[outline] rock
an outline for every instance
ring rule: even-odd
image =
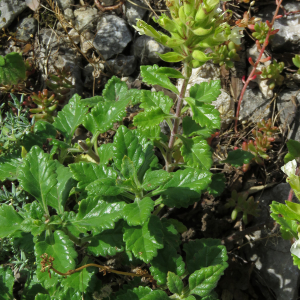
[[[136,25],[137,19],[143,19],[144,16],[147,11],[148,10],[141,7],[146,7],[145,4],[144,4],[138,0],[133,0],[130,2],[126,2],[125,6],[126,10],[126,15],[128,23],[132,26],[132,25]]]
[[[0,29],[5,28],[7,28],[19,14],[23,12],[23,11],[27,6],[24,0],[1,0],[0,3],[0,9],[1,13],[0,22]]]
[[[73,20],[75,16],[74,17],[74,13],[72,9],[70,8],[68,8],[64,10],[64,15],[67,21],[68,20]]]
[[[242,99],[241,106],[239,116],[239,120],[249,120],[253,122],[254,123],[256,123],[262,120],[262,119],[266,119],[270,118],[271,114],[270,103],[270,99],[265,98],[258,88],[251,88],[251,86],[248,86],[244,94],[243,101]]]
[[[56,1],[58,5],[61,9],[65,10],[65,9],[74,7],[75,2],[73,1],[75,0],[55,0],[55,3]]]
[[[81,50],[84,54],[88,53],[88,51],[94,48],[93,44],[94,34],[88,31],[84,32],[80,35],[80,46]]]
[[[71,37],[73,42],[76,44],[78,44],[80,41],[80,36],[78,32],[76,31],[78,30],[72,29],[68,32],[68,33],[70,37]]]
[[[137,38],[134,43],[133,46],[132,50],[134,55],[135,56],[141,60],[141,64],[144,65],[158,63],[156,62],[162,61],[161,60],[157,53],[162,54],[163,54],[172,50],[171,49],[164,46],[157,42],[151,37],[144,35]]]
[[[97,32],[94,38],[93,44],[96,49],[99,50],[104,59],[108,59],[112,57],[117,54],[121,53],[127,45],[132,39],[132,35],[125,21],[121,18],[114,15],[104,15],[98,23],[97,26]]]
[[[134,56],[132,56],[118,55],[115,59],[109,60],[107,62],[109,72],[110,70],[114,75],[121,76],[128,76],[132,74],[136,69],[136,60]]]
[[[289,131],[288,132],[287,130],[288,134],[287,138],[296,140],[300,142],[300,114],[298,110],[296,111],[296,115],[294,115],[295,110],[295,106],[291,100],[295,95],[299,106],[300,102],[300,94],[298,89],[286,89],[281,92],[281,93],[278,98],[277,103],[277,107],[279,114],[281,123],[284,131],[287,126],[291,125],[291,127]],[[289,123],[293,120],[292,124]]]
[[[96,8],[86,7],[82,7],[74,11],[75,21],[75,28],[79,31],[84,31],[93,29],[99,20],[98,10]]]
[[[37,20],[33,18],[24,18],[19,25],[17,31],[16,38],[20,40],[26,41],[26,42],[30,40],[33,36],[37,30]]]
[[[269,289],[273,290],[276,296],[276,300],[294,300],[298,299],[298,294],[300,274],[298,267],[293,265],[293,260],[290,251],[291,245],[290,241],[284,240],[280,237],[268,237],[268,232],[265,230],[259,230],[248,236],[249,244],[243,247],[247,260],[254,262],[257,272],[252,273],[260,282],[264,282]],[[261,210],[259,217],[255,218],[254,222],[251,226],[264,222],[267,223],[273,220],[270,216],[270,205],[272,201],[275,201],[283,203],[287,199],[290,188],[289,184],[285,183],[281,183],[271,189],[265,190],[262,195],[258,195],[255,197],[255,201],[259,201],[259,206]]]
[[[300,30],[299,15],[297,14],[292,14],[285,17],[281,18],[276,21],[274,25],[274,29],[279,29],[279,33],[275,34],[273,39],[271,39],[270,44],[274,51],[278,51],[284,48],[284,50],[289,52],[298,51],[300,44],[300,38],[299,34]],[[258,17],[262,18],[263,23],[267,20],[271,21],[276,7],[277,6],[268,5],[263,9],[262,9],[257,16]],[[284,3],[284,7],[287,12],[292,11],[296,11],[300,10],[300,1],[292,1],[290,2]],[[283,15],[283,11],[281,9],[278,13]]]

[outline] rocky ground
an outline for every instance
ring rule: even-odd
[[[193,72],[193,83],[199,83],[213,79],[222,79],[222,92],[215,104],[222,116],[222,129],[218,138],[214,139],[212,145],[218,158],[225,158],[229,150],[241,146],[242,142],[251,138],[251,131],[259,120],[271,118],[273,123],[281,129],[269,154],[270,158],[263,166],[253,165],[248,172],[225,165],[215,166],[216,171],[222,171],[227,179],[225,192],[217,198],[207,195],[196,206],[185,209],[175,209],[167,213],[181,221],[189,228],[182,236],[183,240],[205,237],[220,238],[227,247],[229,254],[229,267],[220,281],[217,290],[222,300],[272,299],[283,300],[296,300],[299,296],[300,271],[293,265],[290,250],[291,242],[282,240],[270,216],[269,205],[272,201],[285,202],[290,189],[284,178],[284,174],[280,171],[286,151],[285,142],[290,138],[300,141],[300,113],[296,104],[300,103],[300,76],[295,73],[296,68],[292,65],[292,57],[300,52],[300,1],[283,1],[283,8],[280,12],[284,17],[277,20],[274,27],[280,29],[268,47],[267,53],[279,62],[285,62],[283,85],[270,90],[265,81],[257,79],[251,82],[244,96],[239,117],[240,125],[239,135],[234,134],[233,126],[237,99],[243,86],[242,77],[251,72],[248,57],[256,58],[258,53],[250,31],[246,31],[239,55],[241,59],[230,71],[208,62],[207,64]],[[107,80],[114,75],[118,76],[132,88],[139,88],[143,85],[139,73],[140,65],[151,64],[166,65],[156,53],[165,53],[170,50],[148,37],[139,35],[132,26],[138,18],[154,24],[151,18],[165,11],[166,7],[163,0],[126,0],[122,5],[116,0],[103,0],[98,7],[90,0],[58,0],[54,3],[50,0],[42,0],[39,10],[31,11],[23,0],[0,0],[1,17],[0,22],[0,54],[4,55],[11,52],[22,52],[24,58],[33,65],[33,72],[20,91],[27,95],[46,88],[45,81],[50,73],[55,73],[57,69],[70,68],[70,79],[74,86],[69,95],[77,93],[85,98],[100,94]],[[229,210],[225,208],[226,199],[230,197],[232,190],[247,191],[255,197],[255,201],[259,201],[260,214],[245,227],[240,220],[232,222]],[[251,8],[251,14],[264,20],[271,20],[275,7],[275,1],[267,1],[259,0]],[[226,4],[228,8],[233,10],[233,19],[240,19],[250,6],[246,3],[235,0]],[[0,101],[7,101],[8,95],[6,89],[2,88]],[[180,68],[180,63],[172,66]]]

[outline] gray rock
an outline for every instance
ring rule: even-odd
[[[262,119],[266,119],[270,118],[271,114],[271,110],[269,106],[271,100],[264,97],[263,95],[258,88],[254,88],[254,89],[249,86],[248,86],[245,92],[241,105],[239,116],[239,120],[249,120],[255,123],[262,120]]]
[[[118,55],[115,59],[109,60],[107,61],[108,69],[114,74],[118,76],[128,76],[132,74],[136,69],[136,58],[133,56]]]
[[[292,96],[293,98],[295,95],[298,102],[298,106],[300,103],[300,93],[298,93],[299,89],[290,90],[284,89],[281,93],[278,98],[277,105],[281,123],[283,127],[283,130],[289,126],[293,118],[294,118],[293,122],[289,131],[288,132],[288,138],[296,140],[300,142],[300,114],[298,110],[296,111],[296,115],[294,115],[295,109],[295,107],[291,100]]]
[[[22,20],[18,27],[16,37],[17,39],[22,40],[27,42],[28,41],[31,39],[37,30],[37,20],[33,18],[26,18]]]
[[[100,51],[104,59],[108,59],[112,57],[117,54],[121,53],[127,45],[132,39],[132,35],[125,21],[121,18],[114,15],[104,15],[98,23],[97,26],[97,32],[94,39],[93,44],[96,49]]]
[[[55,0],[55,1],[61,9],[65,10],[65,9],[69,8],[73,8],[75,3],[74,0]]]
[[[138,0],[133,0],[130,2],[126,2],[125,6],[126,10],[126,14],[127,20],[130,25],[136,25],[137,19],[142,19],[147,11],[147,10],[142,7],[146,7],[144,3],[143,3]]]
[[[148,36],[144,35],[139,37],[135,40],[135,41],[133,45],[133,52],[134,56],[135,56],[141,60],[141,64],[144,65],[149,64],[153,64],[158,62],[161,61],[161,60],[157,53],[163,54],[167,52],[171,51],[171,49],[164,46],[157,42],[152,38]]]
[[[99,21],[99,17],[98,11],[96,8],[86,7],[87,8],[83,7],[74,11],[75,21],[75,28],[79,31],[83,31],[90,30],[94,28],[96,23]]]
[[[278,33],[274,35],[274,38],[270,42],[271,47],[276,51],[284,48],[284,51],[290,52],[297,51],[300,45],[300,37],[299,33],[300,31],[299,14],[292,14],[288,16],[277,20],[274,25],[274,29],[280,29]],[[274,12],[276,7],[271,5],[267,5],[257,16],[261,18],[264,23],[267,20],[271,21]],[[288,11],[295,11],[300,10],[300,1],[292,1],[290,2],[284,3],[284,8]],[[279,14],[283,14],[283,12],[279,10]]]
[[[95,35],[88,31],[84,31],[80,36],[80,46],[81,50],[85,55],[89,50],[94,49],[93,42],[94,36]]]
[[[68,20],[73,20],[75,18],[73,10],[70,8],[66,8],[64,11],[64,15],[67,21]]]
[[[5,28],[7,28],[13,21],[27,6],[24,0],[1,0],[0,3],[0,9],[1,13],[0,22],[0,29]]]
[[[257,271],[252,273],[258,277],[259,282],[264,282],[269,289],[273,290],[276,296],[276,300],[294,300],[298,299],[298,292],[300,280],[300,272],[297,266],[294,266],[290,251],[291,245],[290,241],[284,240],[280,237],[268,237],[268,232],[265,230],[259,230],[248,236],[249,244],[243,247],[247,260],[254,262]],[[270,209],[269,205],[274,201],[283,203],[287,199],[290,188],[289,184],[285,183],[281,183],[273,188],[264,191],[263,194],[255,197],[255,201],[259,201],[259,206],[261,210],[260,215],[251,225],[255,225],[264,222],[268,223],[272,220],[270,216]]]

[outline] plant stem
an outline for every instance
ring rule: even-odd
[[[238,133],[237,126],[240,108],[243,97],[247,87],[253,76],[265,50],[265,49],[269,43],[270,32],[271,33],[272,32],[272,28],[274,24],[275,20],[275,19],[278,14],[279,9],[282,2],[282,0],[276,0],[277,7],[272,20],[271,25],[269,29],[265,40],[261,49],[258,57],[249,76],[248,77],[241,92],[238,104],[236,115],[235,124],[235,132]]]

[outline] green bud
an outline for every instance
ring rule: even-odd
[[[164,14],[163,14],[158,18],[160,19],[155,19],[155,17],[153,17],[153,20],[156,22],[163,28],[170,32],[177,32],[177,28],[176,23]]]
[[[206,11],[202,8],[204,7],[199,7],[199,8],[195,16],[195,20],[197,24],[198,25],[199,25],[198,22],[201,22],[205,20],[206,18],[207,20],[207,15],[208,15]]]
[[[194,50],[192,54],[192,57],[196,60],[200,61],[201,62],[205,62],[211,59],[212,58],[208,56],[203,52],[198,50]]]
[[[236,208],[232,211],[231,218],[233,220],[235,220],[237,217],[238,211]]]
[[[244,213],[242,218],[245,224],[247,225],[248,224],[248,220],[247,215],[248,214]]]
[[[204,64],[204,62],[201,62],[197,60],[192,60],[192,67],[194,68],[198,68]]]

